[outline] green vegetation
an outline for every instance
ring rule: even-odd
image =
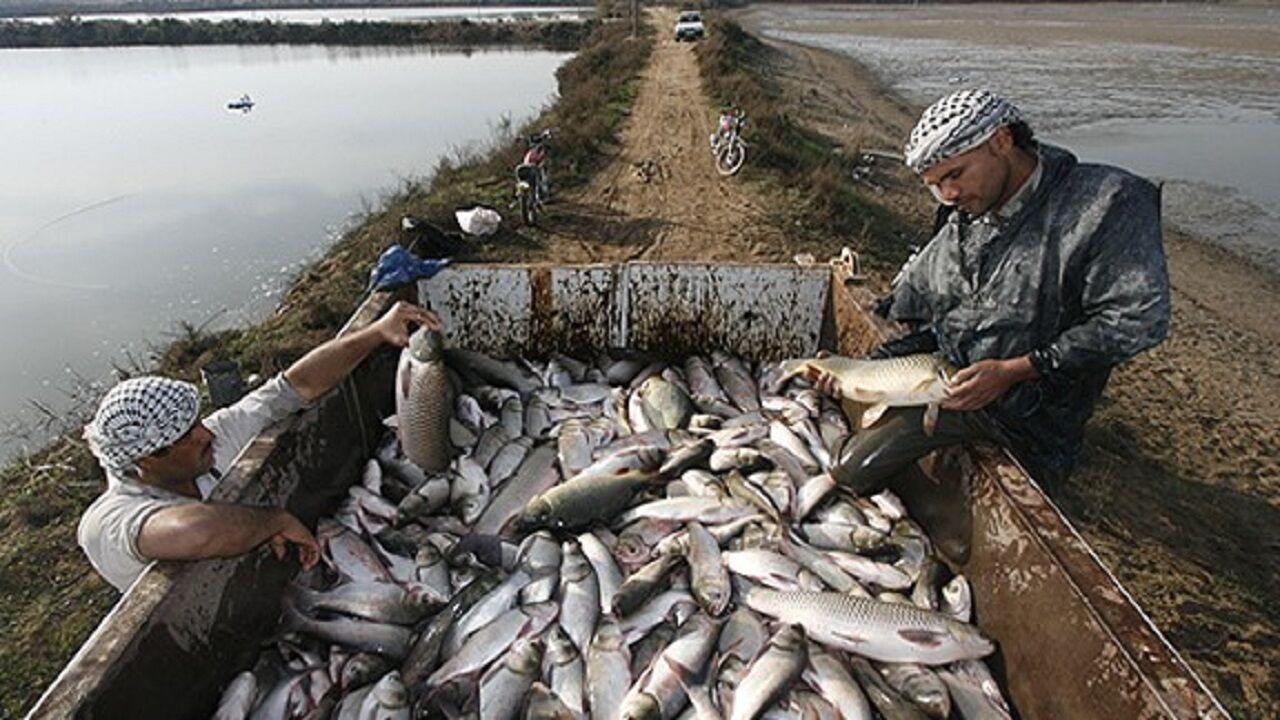
[[[558,71],[559,100],[524,129],[506,124],[486,147],[456,152],[451,159],[441,162],[430,179],[410,181],[346,233],[322,259],[299,275],[274,316],[255,327],[210,335],[191,327],[181,328],[178,338],[153,356],[154,371],[195,381],[198,367],[215,359],[233,359],[264,376],[280,369],[319,342],[335,334],[362,298],[368,272],[377,257],[392,243],[408,241],[399,227],[403,215],[427,216],[444,224],[456,206],[486,202],[505,209],[512,191],[510,173],[524,148],[518,139],[537,128],[558,127],[552,140],[558,188],[580,184],[606,161],[650,53],[651,38],[630,39],[624,23],[593,25],[581,51]],[[0,718],[20,716],[35,700],[115,602],[118,594],[93,572],[76,544],[75,531],[80,513],[103,489],[104,476],[76,433],[69,433],[48,446],[0,470],[4,491],[0,498],[0,626],[5,636],[0,651]],[[507,248],[527,248],[538,240],[505,228],[498,236],[463,251],[467,258],[497,260]]]
[[[518,45],[537,46],[558,50],[578,48],[591,29],[591,23],[571,21],[501,21],[478,23],[467,20],[414,23],[354,21],[312,24],[238,20],[215,22],[204,20],[185,21],[169,18],[137,22],[110,20],[85,21],[75,17],[62,17],[51,23],[0,22],[0,48],[160,45],[267,44],[384,45],[447,45],[451,46]]]
[[[917,233],[904,220],[867,197],[849,179],[859,147],[837,154],[835,142],[805,126],[789,113],[780,87],[767,72],[775,52],[734,22],[713,17],[705,39],[699,43],[696,50],[704,84],[713,100],[724,106],[736,105],[746,111],[748,123],[744,135],[749,146],[745,176],[762,175],[791,194],[790,215],[782,224],[813,246],[830,254],[831,238],[857,239],[853,247],[880,268],[896,268],[907,257],[907,240]]]

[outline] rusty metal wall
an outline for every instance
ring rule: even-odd
[[[625,348],[655,352],[677,357],[717,347],[757,360],[809,355],[819,348],[830,273],[825,266],[631,263],[622,265],[544,266],[458,265],[419,285],[420,298],[442,315],[451,344],[499,355],[520,353],[538,356],[554,350],[587,356],[606,348]]]

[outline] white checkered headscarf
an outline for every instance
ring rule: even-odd
[[[1013,104],[985,89],[969,89],[955,92],[943,97],[925,110],[912,132],[904,150],[906,164],[918,174],[942,161],[976,148],[991,137],[1000,127],[1023,121],[1021,113]]]
[[[134,470],[134,461],[173,444],[194,426],[199,417],[199,391],[194,384],[161,377],[147,376],[122,381],[110,390],[102,400],[92,421],[85,426],[83,435],[93,453],[105,469],[121,475]]]

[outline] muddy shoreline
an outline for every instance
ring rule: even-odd
[[[1100,556],[1236,718],[1259,718],[1280,716],[1280,619],[1273,600],[1280,592],[1280,559],[1273,529],[1280,526],[1280,366],[1273,357],[1280,330],[1274,309],[1280,299],[1280,274],[1242,258],[1208,238],[1195,236],[1166,224],[1166,251],[1173,290],[1174,314],[1169,341],[1118,368],[1090,425],[1083,463],[1054,498]],[[845,54],[779,40],[767,42],[782,53],[777,74],[812,123],[849,147],[898,148],[921,108],[893,92],[870,68]],[[898,169],[902,182],[884,188],[881,201],[923,227],[930,216],[931,203],[906,172]],[[761,33],[748,10],[737,18],[756,35]]]

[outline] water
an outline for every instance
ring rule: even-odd
[[[380,195],[428,171],[444,152],[485,140],[502,116],[531,117],[555,92],[554,71],[568,56],[542,51],[443,53],[411,48],[330,48],[315,46],[222,46],[218,47],[0,50],[0,86],[6,105],[0,116],[0,143],[6,163],[0,182],[0,332],[8,347],[0,357],[0,428],[35,417],[26,404],[32,400],[65,409],[64,391],[75,377],[104,378],[113,362],[145,354],[149,343],[162,344],[179,321],[223,326],[255,320],[271,309],[290,277],[327,247],[352,214],[376,205]],[[258,104],[247,114],[228,111],[224,105],[247,91]]]
[[[1189,5],[1100,5],[896,7],[773,6],[752,14],[768,35],[850,54],[911,101],[923,105],[959,87],[984,86],[998,90],[1019,105],[1041,137],[1074,150],[1082,159],[1114,163],[1165,183],[1165,218],[1280,271],[1280,42],[1280,8]]]
[[[83,21],[116,20],[136,22],[170,18],[188,21],[202,20],[217,22],[233,20],[260,21],[267,20],[286,23],[317,24],[325,22],[367,21],[421,22],[440,20],[469,19],[477,22],[529,18],[579,19],[594,13],[593,7],[571,6],[435,6],[430,7],[378,8],[267,9],[154,13],[86,13],[78,15]],[[30,16],[19,19],[30,22],[47,23],[57,20],[55,16]]]

